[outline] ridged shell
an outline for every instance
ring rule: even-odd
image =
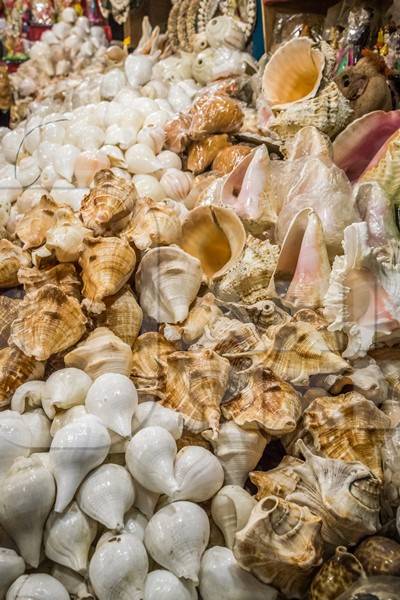
[[[164,336],[160,333],[154,332],[148,332],[138,337],[133,348],[131,377],[139,393],[158,396],[163,394],[165,390],[165,382],[167,362],[167,357],[177,350],[177,346],[171,342],[166,340]]]
[[[47,232],[55,223],[55,214],[59,207],[50,197],[43,196],[38,204],[23,216],[23,217],[18,223],[15,231],[17,236],[24,244],[24,249],[28,249],[40,246],[45,242]]]
[[[210,428],[214,435],[218,432],[220,416],[220,404],[228,382],[230,367],[229,361],[210,350],[203,350],[198,352],[176,352],[167,356],[166,397],[161,401],[163,405],[178,411],[182,413],[187,428],[194,433],[198,433]]]
[[[190,138],[193,140],[198,140],[215,133],[233,133],[239,131],[243,121],[243,114],[238,102],[226,95],[209,94],[204,94],[193,105],[191,111],[192,118],[189,131]]]
[[[204,139],[191,144],[188,150],[187,169],[197,175],[198,174],[206,170],[216,158],[217,156],[222,150],[230,147],[229,138],[227,134],[218,134],[209,136]]]
[[[254,471],[249,474],[250,480],[257,488],[257,492],[255,496],[256,500],[261,500],[268,496],[277,496],[285,499],[291,492],[295,490],[297,484],[298,478],[294,471],[295,466],[302,464],[302,461],[290,455],[285,455],[279,465],[273,469],[266,471]]]
[[[164,334],[168,340],[175,341],[180,339],[186,344],[191,344],[200,338],[204,333],[207,327],[207,331],[222,314],[216,303],[216,300],[213,294],[208,293],[203,296],[197,297],[194,304],[190,310],[187,319],[180,325],[166,325],[164,329]]]
[[[80,252],[83,250],[83,240],[93,234],[91,230],[83,226],[77,215],[69,209],[61,208],[56,212],[55,223],[47,232],[46,237],[46,247],[54,253],[59,262],[74,262],[78,260]]]
[[[82,337],[86,330],[86,319],[77,300],[68,296],[60,289],[53,285],[44,285],[36,291],[27,294],[20,305],[18,316],[13,322],[11,330],[10,343],[15,344],[27,355],[41,361],[48,359],[52,355],[67,349],[76,343]]]
[[[8,346],[8,339],[11,331],[11,327],[12,323],[18,314],[19,306],[21,302],[19,299],[11,298],[4,296],[0,296],[0,349]]]
[[[178,213],[172,205],[167,201],[155,201],[150,198],[142,198],[137,201],[134,213],[131,220],[121,234],[121,237],[126,239],[130,242],[135,244],[138,249],[143,250],[157,246],[166,245],[177,243],[181,235],[181,223]]]
[[[325,562],[312,581],[309,593],[309,600],[335,600],[365,573],[359,560],[352,554],[346,551],[345,547],[340,546],[336,548],[335,555]]]
[[[179,244],[186,252],[199,259],[204,273],[211,280],[223,276],[235,263],[242,253],[246,242],[246,236],[243,224],[232,209],[214,206],[201,206],[190,211],[182,226],[182,238]]]
[[[384,190],[392,201],[397,195],[399,191],[400,161],[400,135],[397,130],[383,145],[360,177],[360,181],[376,181]]]
[[[18,273],[18,282],[23,285],[26,293],[31,293],[48,284],[54,285],[67,295],[80,299],[80,293],[81,283],[74,265],[69,263],[64,263],[40,269],[35,267],[29,268],[21,268]]]
[[[20,247],[13,244],[9,241],[3,238],[0,242],[0,289],[5,289],[14,287],[18,285],[18,270],[22,267],[26,267],[30,265],[30,258],[28,254],[22,251]]]
[[[217,304],[231,320],[236,319],[244,323],[253,323],[256,327],[257,331],[261,334],[265,332],[270,328],[289,321],[291,316],[271,300],[262,300],[253,304],[245,304],[238,302],[230,302],[217,299]]]
[[[65,366],[78,368],[85,371],[93,380],[105,373],[117,373],[129,376],[132,366],[132,352],[130,346],[124,342],[106,327],[98,327],[81,343],[64,357]]]
[[[253,149],[249,146],[237,144],[239,145],[235,145],[229,146],[219,151],[212,163],[212,168],[219,176],[223,176],[229,173],[240,163],[243,158],[249,154]]]
[[[40,379],[44,374],[44,363],[39,362],[32,358],[25,355],[16,346],[10,346],[0,350],[0,409],[7,407],[10,403],[12,397],[17,388],[28,380],[33,380]]]
[[[93,230],[96,235],[102,235],[108,230],[113,232],[118,231],[121,227],[121,220],[128,216],[132,213],[135,203],[135,193],[134,186],[125,180],[114,175],[112,171],[107,170],[98,172],[95,176],[93,189],[83,198],[80,213],[83,223],[88,227]]]
[[[105,300],[106,309],[96,320],[97,326],[103,326],[109,329],[122,340],[132,347],[138,335],[141,327],[143,317],[143,313],[134,296],[129,287],[127,286],[123,288],[114,296],[107,297]]]
[[[116,294],[128,280],[132,274],[136,263],[136,255],[127,241],[114,237],[106,238],[92,238],[84,241],[85,247],[78,262],[82,269],[83,293],[85,297],[84,304],[90,312],[101,313],[106,307],[102,301],[105,297]]]

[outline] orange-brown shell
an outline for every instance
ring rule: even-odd
[[[54,285],[61,290],[68,296],[72,296],[80,300],[80,293],[81,283],[74,265],[70,263],[64,263],[40,269],[35,267],[29,268],[21,268],[18,273],[18,282],[23,285],[26,293],[32,292],[48,284]]]
[[[164,130],[166,137],[165,142],[165,146],[168,150],[179,153],[184,151],[189,140],[189,129],[191,121],[191,116],[182,113],[170,121],[166,124]]]
[[[41,379],[44,374],[44,363],[38,362],[34,358],[26,356],[20,349],[12,345],[0,350],[0,409],[6,408],[10,403],[12,395],[18,387],[27,381],[33,379]]]
[[[0,288],[2,289],[11,288],[18,285],[18,270],[22,267],[26,267],[31,264],[29,254],[23,251],[20,247],[13,244],[9,241],[3,238],[0,242]]]
[[[212,164],[212,168],[219,176],[223,176],[229,173],[240,163],[243,158],[249,154],[253,149],[249,146],[239,144],[226,147],[220,150],[214,159]]]
[[[233,133],[239,131],[242,125],[244,116],[242,111],[238,102],[226,95],[220,95],[212,94],[201,96],[194,104],[191,110],[192,119],[189,131],[189,134],[192,140],[198,140],[215,133]]]
[[[293,471],[294,466],[302,464],[302,461],[289,455],[285,455],[280,463],[276,468],[265,471],[254,471],[248,474],[251,481],[257,488],[257,492],[255,498],[258,500],[271,495],[283,498],[295,490],[299,477]]]
[[[10,298],[6,296],[0,296],[0,348],[5,348],[8,344],[8,339],[10,335],[12,323],[18,314],[19,306],[21,304],[21,300],[14,298]]]
[[[160,396],[164,395],[167,364],[167,357],[178,349],[177,345],[167,340],[161,333],[153,332],[147,332],[138,337],[133,348],[131,377],[137,388],[139,393]]]
[[[205,138],[205,139],[197,141],[191,143],[188,150],[187,169],[195,174],[201,173],[209,167],[221,150],[230,146],[229,138],[227,134],[216,134]]]
[[[104,312],[97,318],[96,322],[98,326],[104,326],[111,330],[116,335],[132,347],[138,335],[141,327],[143,317],[143,313],[134,296],[129,287],[127,286],[120,290],[116,295],[108,297],[104,301],[106,308]]]
[[[309,600],[335,600],[362,576],[366,575],[359,560],[352,554],[346,551],[345,547],[340,546],[336,548],[335,555],[326,561],[313,579],[309,593]]]
[[[49,196],[43,196],[38,204],[23,216],[21,220],[17,224],[15,232],[17,236],[24,244],[24,250],[41,246],[45,242],[47,231],[55,224],[56,218],[56,212],[59,207]]]

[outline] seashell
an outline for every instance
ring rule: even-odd
[[[56,413],[56,409],[61,409],[66,410],[75,406],[84,404],[86,396],[92,384],[91,378],[82,370],[75,368],[65,368],[56,371],[49,376],[41,391],[41,396],[43,407],[47,415],[50,419],[54,419]]]
[[[32,442],[32,435],[29,427],[20,414],[10,410],[0,411],[0,445],[1,449],[0,462],[0,470],[1,476],[5,475],[12,466],[18,457],[27,457],[30,453]]]
[[[132,419],[138,403],[136,388],[129,378],[121,374],[110,372],[98,376],[87,392],[85,403],[88,412],[98,417],[107,428],[121,436],[126,438],[131,435],[132,425]]]
[[[38,408],[24,413],[23,412],[22,417],[30,430],[31,434],[31,441],[30,446],[31,452],[44,452],[48,450],[51,444],[50,427],[51,424],[45,413],[41,408]]]
[[[316,95],[321,84],[325,63],[324,54],[318,49],[310,38],[300,37],[282,44],[274,53],[264,69],[262,80],[263,95],[269,105],[277,109],[282,109],[294,104],[312,98]]]
[[[148,146],[152,150],[154,154],[158,154],[162,149],[165,139],[165,135],[164,130],[162,126],[147,126],[143,127],[137,135],[137,142],[144,145]]]
[[[15,346],[10,346],[0,350],[0,408],[4,408],[8,406],[14,393],[20,385],[27,381],[36,379],[42,377],[44,373],[44,364],[37,361],[31,357],[28,357]]]
[[[167,169],[176,168],[174,169],[182,170],[182,161],[178,154],[169,150],[164,150],[158,154],[157,158],[160,164],[162,170]]]
[[[50,472],[42,466],[41,462],[34,458],[21,458],[15,462],[2,480],[2,501],[0,507],[0,522],[2,526],[18,546],[19,552],[27,564],[35,568],[39,566],[43,530],[45,522],[54,502],[56,492],[54,479]]]
[[[19,600],[19,598],[29,598],[33,600],[69,600],[70,597],[66,589],[56,578],[44,573],[34,573],[27,575],[22,575],[16,579],[9,589],[7,593],[8,600]]]
[[[241,530],[247,523],[253,509],[256,505],[256,501],[248,492],[238,485],[226,485],[219,490],[212,500],[211,507],[211,515],[213,520],[222,532],[228,548],[232,549],[236,532]]]
[[[94,600],[93,596],[90,592],[87,583],[81,575],[64,566],[54,563],[51,569],[51,575],[63,585],[71,596],[80,600]]]
[[[320,535],[321,519],[311,513],[309,509],[273,496],[269,496],[260,501],[253,510],[246,526],[236,534],[233,553],[237,561],[242,568],[249,571],[264,583],[269,583],[286,595],[291,598],[299,598],[305,593],[311,576],[315,567],[321,564],[323,547]]]
[[[0,548],[0,595],[3,599],[8,589],[15,580],[25,572],[25,565],[24,561],[14,550],[6,548]]]
[[[16,317],[18,313],[20,302],[20,300],[14,298],[10,298],[2,295],[0,298],[0,350],[8,346],[8,339],[10,334],[11,328],[12,323]]]
[[[157,563],[177,576],[187,579],[197,585],[199,574],[201,557],[207,546],[210,533],[210,528],[207,515],[203,509],[194,503],[182,501],[178,501],[159,510],[150,520],[145,532],[145,545],[149,554]]]
[[[137,143],[137,144],[131,145],[127,151],[125,156],[128,169],[132,174],[150,174],[156,172],[161,167],[152,149],[148,145]]]
[[[110,330],[123,341],[131,346],[133,346],[142,326],[143,313],[134,296],[129,287],[125,286],[116,295],[103,299],[107,309],[96,319],[97,326],[106,327]]]
[[[23,249],[28,249],[40,246],[45,242],[47,231],[55,224],[56,212],[59,207],[49,196],[43,196],[38,204],[27,213],[22,218],[17,224],[15,232],[17,236],[23,243]]]
[[[239,144],[237,145],[228,146],[219,150],[212,163],[212,170],[216,172],[220,177],[228,174],[239,165],[243,158],[249,154],[253,149],[249,146]]]
[[[200,575],[200,590],[203,600],[276,600],[278,592],[271,587],[262,583],[253,575],[241,568],[230,549],[217,546],[214,546],[206,551],[202,557]]]
[[[58,174],[54,168],[54,166],[50,164],[41,171],[40,178],[40,183],[44,189],[48,192],[52,189],[55,183],[59,178]]]
[[[57,179],[52,188],[50,192],[51,195],[58,204],[60,206],[68,206],[75,212],[79,211],[81,203],[83,196],[87,193],[87,189],[82,187],[77,188],[71,183],[63,179]]]
[[[66,144],[61,147],[60,152],[55,154],[53,161],[53,165],[55,169],[59,176],[71,182],[73,177],[76,161],[80,153],[80,151],[77,145]]]
[[[108,158],[111,164],[111,168],[126,169],[126,164],[124,154],[122,150],[118,147],[114,145],[106,145],[101,148],[101,152],[103,152]],[[130,174],[127,180],[131,181]],[[114,174],[116,172],[112,171]]]
[[[15,167],[16,177],[22,187],[28,187],[35,184],[40,177],[40,171],[36,157],[30,156],[21,159]]]
[[[166,392],[165,399],[161,400],[162,405],[177,410],[182,413],[186,427],[194,433],[199,433],[210,427],[215,437],[219,429],[220,406],[228,381],[230,366],[229,361],[209,349],[193,352],[175,352],[167,356]]]
[[[90,547],[96,535],[97,529],[96,523],[87,517],[74,500],[63,513],[51,512],[46,524],[44,536],[44,547],[46,556],[57,563],[65,566],[81,574],[85,574],[88,566],[88,557]]]
[[[142,542],[134,535],[125,532],[111,538],[97,548],[91,559],[89,567],[89,579],[96,595],[101,600],[115,600],[119,598],[129,598],[133,600],[141,600],[146,576],[149,568],[147,554]]]
[[[131,507],[125,514],[124,521],[124,531],[136,535],[143,542],[145,529],[148,523],[148,519],[135,507]]]
[[[141,55],[130,55],[126,58],[124,66],[125,72],[129,85],[134,89],[139,86],[147,83],[151,80],[151,75],[154,62],[152,57]]]
[[[356,185],[354,191],[355,199],[355,203],[362,220],[366,222],[368,227],[368,246],[375,247],[383,246],[399,236],[394,219],[391,202],[387,195],[377,182],[371,181]]]
[[[28,267],[30,264],[30,258],[28,253],[22,251],[20,247],[16,246],[6,239],[2,239],[0,242],[0,289],[12,288],[18,285],[18,278],[17,274],[20,267]]]
[[[84,240],[84,249],[79,260],[80,265],[82,269],[83,293],[85,297],[84,304],[90,312],[101,313],[105,308],[104,297],[116,294],[128,280],[132,274],[136,263],[136,257],[134,252],[126,241],[113,237],[106,238],[92,238]]]
[[[268,368],[260,365],[250,370],[248,375],[247,384],[236,397],[223,405],[222,410],[225,418],[234,420],[237,425],[245,427],[257,426],[269,434],[279,436],[294,431],[302,413],[302,406],[300,397],[291,385],[277,376]]]
[[[149,198],[141,198],[136,205],[136,209],[126,229],[122,232],[121,237],[127,239],[130,243],[134,243],[138,249],[143,250],[160,245],[167,245],[176,243],[181,236],[182,229],[180,220],[177,211],[166,201],[155,201]]]
[[[216,303],[216,300],[213,294],[208,293],[203,296],[197,297],[194,304],[190,310],[188,316],[184,322],[180,325],[175,326],[171,325],[166,325],[164,329],[164,334],[169,340],[174,341],[180,339],[186,344],[191,344],[200,338],[204,333],[222,314]]]
[[[308,323],[314,327],[314,329],[320,333],[329,350],[338,353],[342,353],[346,347],[347,339],[345,335],[341,332],[332,332],[328,329],[329,323],[323,315],[323,311],[319,310],[305,309],[301,309],[296,311],[292,318],[292,322],[296,322]]]
[[[336,548],[335,555],[325,562],[312,581],[310,589],[310,600],[334,600],[337,598],[364,574],[363,568],[357,558],[352,554],[346,551],[345,547],[340,546]]]
[[[50,431],[53,438],[55,433],[59,430],[66,425],[81,419],[83,417],[87,416],[88,414],[84,405],[78,405],[66,410],[58,412],[55,416],[52,422]]]
[[[322,306],[324,298],[329,286],[329,279],[331,270],[321,222],[317,214],[311,209],[303,209],[294,218],[285,237],[274,273],[270,281],[269,288],[273,297],[280,298],[283,304],[293,309],[304,308],[317,308]]]
[[[237,302],[229,302],[216,299],[217,304],[231,320],[238,320],[243,323],[253,323],[260,334],[265,333],[270,329],[284,322],[288,322],[291,318],[288,313],[279,307],[273,301],[269,300],[260,301],[253,304],[244,304]]]
[[[187,582],[180,579],[170,571],[158,569],[148,574],[145,581],[143,600],[197,600],[197,593],[194,584],[191,582]]]
[[[392,202],[396,196],[398,189],[396,182],[396,175],[398,168],[398,159],[399,155],[398,148],[398,129],[386,141],[373,158],[359,178],[360,182],[374,181],[379,184]]]
[[[165,141],[165,147],[170,151],[178,153],[184,151],[189,140],[189,129],[191,122],[191,117],[184,113],[182,113],[175,117],[165,125],[164,129],[166,138]]]
[[[93,380],[106,373],[119,373],[128,377],[132,367],[132,353],[130,347],[105,327],[98,327],[82,342],[75,348],[65,355],[64,362],[67,367],[76,367],[86,372]]]
[[[190,305],[195,298],[200,287],[202,275],[200,261],[179,248],[172,246],[155,248],[146,253],[140,263],[136,275],[136,285],[140,295],[140,305],[146,314],[159,322],[177,323],[182,321],[187,317]]]
[[[223,15],[212,18],[207,24],[205,31],[208,45],[212,47],[218,47],[222,45],[239,49],[243,49],[245,45],[246,40],[240,21],[228,15]]]
[[[164,189],[159,182],[155,176],[151,175],[134,175],[132,179],[135,186],[136,191],[139,198],[143,198],[147,197],[152,199],[155,201],[160,201],[165,199],[165,193]]]
[[[191,190],[192,182],[192,177],[190,173],[181,171],[181,170],[174,168],[167,168],[161,177],[160,182],[163,187],[167,197],[179,201],[184,200]]]
[[[187,169],[195,174],[198,174],[204,172],[216,158],[219,152],[231,147],[228,135],[226,134],[220,134],[218,135],[211,135],[202,140],[196,142],[192,142],[188,150]]]
[[[183,417],[179,412],[166,408],[153,401],[146,401],[141,403],[137,406],[132,423],[132,431],[134,433],[147,427],[157,426],[166,429],[176,441],[181,437],[183,429]]]
[[[126,81],[123,73],[118,69],[113,69],[107,73],[103,75],[100,90],[102,99],[103,98],[106,100],[112,100],[116,95],[124,86]]]
[[[126,451],[126,460],[127,466],[135,481],[137,481],[148,490],[159,494],[163,493],[172,496],[178,489],[178,484],[175,478],[174,471],[174,463],[177,451],[175,440],[168,431],[161,427],[157,426],[151,426],[141,430],[134,435],[128,445]]]
[[[218,437],[214,440],[211,432],[203,432],[203,437],[209,440],[213,448],[214,453],[218,458],[223,468],[225,476],[224,480],[226,485],[230,484],[233,485],[244,486],[250,472],[255,468],[262,456],[268,440],[258,429],[249,430],[243,429],[233,422],[229,421],[222,424],[218,433]],[[224,411],[224,404],[221,409]]]
[[[158,396],[163,393],[165,386],[165,380],[167,363],[166,360],[169,355],[177,350],[177,346],[171,342],[167,341],[162,334],[155,332],[148,332],[138,337],[135,343],[132,354],[132,364],[131,377],[139,393],[147,393]]]
[[[201,266],[205,275],[212,280],[223,276],[235,263],[242,253],[246,242],[246,236],[244,228],[240,220],[231,209],[213,206],[201,206],[190,211],[182,226],[182,237],[180,246],[191,255],[200,260]]]
[[[41,381],[29,381],[22,384],[15,390],[11,400],[11,410],[21,414],[25,412],[25,410],[38,408],[42,406],[42,399],[44,390],[45,382]]]
[[[82,202],[80,213],[82,220],[85,225],[93,230],[96,235],[103,235],[107,230],[116,231],[121,228],[121,220],[130,215],[133,210],[135,202],[135,196],[134,187],[120,178],[118,178],[110,171],[99,171],[94,178],[94,188],[84,198]]]
[[[26,295],[21,304],[18,316],[12,324],[10,342],[14,344],[28,356],[32,356],[38,360],[45,360],[55,353],[65,350],[77,342],[82,336],[86,329],[86,320],[76,299],[68,296],[60,289],[53,285],[44,285],[36,291]]]
[[[54,225],[47,231],[46,240],[46,247],[54,252],[58,261],[63,263],[74,262],[78,260],[79,256],[83,249],[83,240],[91,235],[91,231],[82,225],[78,218],[74,215],[70,209],[59,209],[56,214],[56,220]]]
[[[271,244],[268,240],[262,241],[250,235],[246,239],[246,245],[242,254],[231,266],[231,267],[223,276],[213,283],[212,291],[219,299],[236,302],[242,302],[246,304],[252,304],[262,300],[268,299],[269,296],[267,292],[268,284],[275,269],[279,253],[279,247]]]
[[[350,121],[353,113],[349,102],[341,92],[336,83],[332,81],[328,86],[324,88],[318,96],[304,101],[292,103],[285,109],[277,112],[268,122],[268,130],[282,139],[293,137],[298,131],[307,126],[312,125],[331,138],[341,132]]]
[[[285,498],[296,489],[298,478],[294,471],[294,466],[300,465],[302,461],[290,455],[285,455],[277,467],[266,471],[255,471],[249,474],[250,481],[257,487],[257,492],[255,496],[255,500],[261,500],[268,496],[276,496]]]
[[[218,459],[210,452],[206,449],[199,446],[186,446],[179,451],[175,460],[175,478],[179,488],[172,495],[172,500],[189,500],[193,502],[203,502],[213,497],[222,486],[224,482],[224,472]]]
[[[376,477],[382,480],[381,449],[384,439],[385,433],[390,427],[390,419],[371,402],[356,392],[350,392],[333,397],[316,398],[305,411],[303,417],[304,430],[311,439],[313,447],[322,455],[331,458],[349,462],[360,462],[368,467]]]
[[[399,558],[399,551],[400,547],[398,543],[390,538],[379,536],[373,536],[362,541],[356,549],[354,553],[355,556],[361,564],[367,576],[391,575],[398,577],[400,569]]]
[[[135,497],[134,506],[138,508],[143,515],[148,519],[153,515],[158,501],[161,494],[145,489],[138,481],[134,481],[135,491]]]
[[[191,111],[192,118],[189,130],[189,135],[192,140],[197,140],[209,135],[216,133],[234,133],[240,130],[243,120],[243,114],[238,102],[228,96],[215,94],[211,95],[204,94],[193,105]]]
[[[119,465],[113,464],[106,464],[100,466],[90,473],[80,486],[77,496],[77,501],[81,510],[90,517],[104,525],[107,529],[121,531],[124,526],[124,515],[133,505],[135,492],[133,482],[127,470]]]
[[[20,149],[23,143],[25,134],[23,130],[16,129],[7,132],[4,136],[1,141],[2,150],[4,154],[5,159],[9,162],[15,164],[19,154]]]
[[[72,499],[78,487],[87,474],[102,463],[108,454],[111,442],[110,437],[106,429],[97,418],[91,415],[87,415],[77,421],[69,423],[55,433],[49,453],[51,468],[57,483],[57,495],[54,512],[62,512]]]
[[[40,288],[46,285],[50,285],[58,287],[61,291],[67,295],[80,299],[80,289],[81,285],[74,264],[64,263],[43,268],[33,267],[29,268],[23,267],[19,269],[18,276],[19,283],[23,285],[26,294],[34,293]]]
[[[96,173],[104,169],[110,169],[110,161],[108,155],[107,157],[103,151],[86,150],[78,155],[75,162],[74,173],[78,187],[81,188],[86,188],[91,184]]]

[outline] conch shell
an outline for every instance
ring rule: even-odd
[[[276,496],[285,498],[296,489],[298,477],[294,472],[294,467],[303,463],[302,461],[290,455],[285,455],[277,467],[266,471],[254,471],[249,474],[250,481],[257,487],[257,492],[255,496],[255,500],[261,500],[268,496]]]
[[[82,225],[78,217],[69,209],[60,208],[55,215],[55,224],[47,231],[46,238],[46,247],[55,253],[54,254],[59,262],[74,262],[78,260],[80,252],[83,250],[83,240],[91,235],[91,231]]]
[[[177,211],[168,200],[164,201],[155,201],[150,198],[140,198],[136,204],[134,213],[131,220],[121,234],[121,237],[127,239],[130,243],[134,243],[139,250],[144,250],[161,245],[168,245],[177,243],[181,236],[181,222]]]
[[[323,52],[315,47],[315,43],[310,38],[302,37],[290,40],[278,48],[274,53],[264,69],[262,80],[263,95],[270,106],[281,109],[286,108],[294,103],[303,101],[314,97],[317,93],[322,80],[325,63],[325,58]]]
[[[17,299],[11,298],[7,296],[0,296],[0,349],[7,347],[12,323],[16,317],[18,313],[19,306],[21,301]]]
[[[165,388],[165,384],[167,361],[167,357],[177,350],[177,346],[165,338],[161,333],[153,332],[148,332],[138,337],[133,348],[131,377],[139,393],[158,396],[163,394]]]
[[[94,186],[90,192],[83,198],[80,211],[81,218],[86,227],[91,228],[96,235],[103,235],[107,230],[115,232],[121,229],[124,223],[123,219],[132,213],[136,201],[134,186],[123,179],[116,176],[112,171],[107,170],[98,172],[95,176],[94,181]]]
[[[102,326],[106,327],[110,330],[122,340],[132,347],[138,335],[141,327],[143,317],[143,313],[134,296],[128,286],[121,289],[116,295],[107,297],[104,301],[106,308],[104,312],[96,319],[97,326]]]
[[[218,134],[214,135],[211,135],[202,140],[200,140],[191,144],[188,150],[187,169],[197,175],[198,174],[206,170],[216,158],[220,151],[226,148],[231,148],[229,138],[227,134]]]
[[[182,226],[182,237],[180,245],[184,251],[200,260],[201,266],[204,273],[210,280],[216,279],[224,275],[235,263],[242,253],[246,242],[246,235],[242,223],[231,208],[213,206],[201,206],[190,211]]]
[[[46,360],[52,355],[67,349],[76,343],[82,337],[86,330],[86,319],[77,300],[68,296],[61,290],[53,285],[45,285],[34,292],[27,294],[21,304],[18,316],[12,324],[10,343],[14,344],[27,355],[41,361]]]
[[[230,367],[229,361],[210,350],[203,350],[198,352],[176,352],[167,356],[166,397],[161,401],[164,406],[177,410],[183,414],[185,425],[191,432],[198,433],[210,428],[215,436],[219,430],[220,410],[220,404],[228,382]]]
[[[0,242],[0,289],[12,288],[19,284],[18,277],[18,270],[22,267],[28,267],[30,264],[30,258],[28,253],[24,252],[20,247],[13,244],[9,241],[3,238]]]
[[[192,140],[197,140],[209,135],[216,133],[233,133],[239,131],[243,121],[243,114],[237,101],[225,95],[209,94],[205,94],[198,99],[192,107],[191,112],[192,119],[189,130],[189,135]]]
[[[38,204],[23,216],[21,220],[17,224],[15,232],[17,236],[24,244],[23,248],[28,249],[40,246],[45,242],[47,232],[55,223],[55,216],[58,209],[59,205],[47,196],[43,196]]]
[[[175,341],[180,339],[186,344],[192,344],[204,334],[205,330],[211,327],[218,317],[222,316],[222,312],[216,303],[216,299],[213,294],[208,293],[203,296],[197,297],[194,304],[190,310],[187,319],[180,325],[166,325],[164,329],[164,334],[168,340]]]
[[[68,296],[72,296],[78,299],[81,297],[80,291],[81,283],[74,265],[70,263],[63,263],[41,269],[36,267],[26,268],[21,268],[18,273],[18,282],[24,286],[25,293],[30,293],[35,291],[46,285],[54,285],[62,291]]]
[[[91,238],[84,241],[85,247],[78,262],[82,268],[83,292],[85,299],[82,303],[92,312],[99,314],[105,309],[103,298],[116,294],[128,280],[132,274],[136,263],[136,256],[128,242],[115,237]]]
[[[142,259],[136,274],[136,284],[140,297],[140,305],[146,314],[159,322],[170,323],[177,323],[185,320],[188,314],[190,305],[196,297],[201,284],[202,274],[200,261],[176,246],[154,248],[146,253]]]
[[[65,367],[75,367],[84,370],[93,380],[105,373],[118,373],[129,376],[132,366],[132,354],[130,346],[124,342],[111,331],[105,327],[98,327],[82,342],[74,349],[64,356]]]
[[[33,358],[27,356],[15,346],[9,346],[0,350],[0,410],[8,406],[14,393],[19,386],[29,380],[33,380],[40,379],[44,374],[45,364],[37,361]]]

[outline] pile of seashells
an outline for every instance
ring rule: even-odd
[[[400,243],[392,208],[400,186],[398,177],[400,114],[380,104],[363,116],[329,76],[329,51],[301,37],[278,49],[265,68],[256,107],[246,105],[242,75],[202,87],[207,80],[194,76],[193,59],[182,53],[158,60],[166,39],[144,22],[142,42],[131,56],[112,46],[103,57],[107,66],[91,92],[73,84],[77,96],[59,102],[58,93],[36,101],[33,114],[12,131],[2,131],[0,162],[0,447],[0,598],[46,600],[260,600],[297,599],[321,600],[390,599],[399,598],[400,550],[398,539],[400,492],[400,309],[399,305]],[[294,65],[292,79],[282,68],[282,52],[301,57]],[[262,120],[275,144],[256,143]],[[231,17],[223,15],[210,28],[225,27]]]

